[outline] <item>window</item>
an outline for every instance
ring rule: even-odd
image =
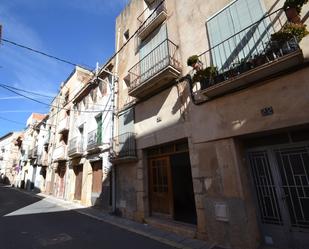
[[[265,13],[259,0],[236,0],[227,6],[222,10],[207,20],[207,30],[209,38],[209,47],[215,47],[212,51],[211,55],[212,63],[220,69],[223,70],[228,69],[232,64],[250,56],[254,52],[263,49],[263,43],[269,40],[267,32],[265,32],[268,24],[266,20],[262,21],[258,26],[254,25],[250,28],[243,31],[242,30],[258,21],[263,17]],[[227,39],[231,37],[234,39]],[[253,47],[254,51],[251,51]]]
[[[105,96],[107,92],[107,87],[105,82],[101,81],[100,80],[99,87],[100,91],[102,96]]]
[[[89,100],[87,95],[86,97],[84,97],[82,101],[84,105],[85,110],[87,110],[89,105]]]
[[[68,103],[69,99],[69,92],[66,92],[64,101],[64,105],[66,105]]]
[[[125,31],[124,36],[124,40],[125,42],[128,41],[129,37],[130,37],[129,33],[129,29]]]
[[[97,100],[97,88],[93,88],[95,89],[92,89],[90,94],[93,102],[94,104]]]

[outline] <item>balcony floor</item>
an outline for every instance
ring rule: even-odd
[[[180,70],[179,70],[172,66],[168,66],[150,78],[146,80],[140,84],[136,87],[132,88],[128,93],[130,96],[138,98],[142,98],[147,97],[167,87],[172,85],[173,83],[172,81],[177,78],[180,74]]]
[[[247,72],[241,74],[232,78],[219,83],[213,85],[207,88],[200,91],[207,99],[210,99],[233,91],[246,86],[251,83],[261,81],[272,75],[282,72],[294,66],[298,65],[302,63],[304,58],[301,49],[296,51],[288,54],[281,57],[274,61],[269,62],[253,69]]]

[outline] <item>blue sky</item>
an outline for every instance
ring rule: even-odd
[[[0,22],[3,26],[3,38],[34,48],[78,64],[95,67],[97,61],[102,64],[114,53],[115,19],[129,0],[71,0],[67,1],[59,0],[0,0]],[[55,96],[61,83],[69,76],[74,67],[22,49],[3,42],[0,47],[0,83],[51,96]],[[0,118],[4,118],[14,120],[23,124],[16,124],[0,119],[0,137],[11,130],[23,130],[27,119],[32,112],[47,113],[49,108],[20,97],[0,87]],[[42,102],[50,103],[51,98],[39,98]]]

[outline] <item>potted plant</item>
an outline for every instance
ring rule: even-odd
[[[271,46],[272,50],[276,53],[278,53],[278,51],[282,51],[284,55],[285,54],[289,53],[290,51],[294,51],[298,48],[298,44],[305,36],[309,34],[308,29],[307,31],[306,25],[302,24],[290,23],[286,23],[281,29],[281,30],[271,35]]]
[[[215,83],[215,79],[218,74],[217,68],[213,66],[210,66],[202,70],[197,71],[194,75],[193,78],[193,82],[200,82],[201,88],[201,90],[206,88],[211,85]]]
[[[290,41],[294,39],[299,43],[305,36],[309,34],[308,29],[307,31],[306,25],[302,24],[288,23],[286,23],[279,31],[271,35],[271,41],[275,41],[280,43],[282,44],[288,41]]]
[[[299,23],[301,22],[300,13],[303,5],[309,2],[307,1],[309,0],[286,0],[284,4],[283,8],[285,11],[288,21],[295,23]]]
[[[194,67],[195,64],[199,62],[199,58],[198,55],[194,55],[190,56],[187,60],[187,65],[193,67]]]

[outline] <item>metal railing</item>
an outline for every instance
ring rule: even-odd
[[[92,149],[96,148],[101,145],[102,145],[102,136],[98,136],[98,130],[96,129],[88,133],[87,142],[87,149]]]
[[[136,148],[136,134],[131,132],[127,132],[127,133],[122,134],[113,138],[113,154],[111,155],[111,159],[131,158],[135,158],[137,157]]]
[[[35,159],[38,155],[38,146],[37,146],[35,148],[34,146],[32,153],[32,155]]]
[[[66,159],[66,154],[67,146],[65,145],[61,145],[56,148],[55,149],[53,153],[53,157],[52,155],[53,160]]]
[[[171,41],[166,39],[155,48],[136,64],[129,70],[130,78],[130,83],[129,90],[132,90],[140,85],[155,75],[169,66],[179,69],[180,67],[178,50],[178,46]]]
[[[68,154],[70,156],[75,154],[79,154],[83,153],[83,138],[79,136],[78,136],[74,138],[69,141]]]
[[[165,0],[163,3],[162,0],[156,0],[139,15],[137,19],[139,23],[139,28],[142,24],[143,26],[139,32],[141,32],[145,29],[163,12],[167,12],[165,4]]]
[[[66,117],[60,121],[58,125],[58,131],[61,132],[67,130],[69,130],[69,117]]]
[[[49,143],[51,133],[50,129],[44,138],[44,145],[48,145]]]
[[[208,67],[215,67],[215,74],[209,77],[204,79],[204,82],[201,82],[201,88],[204,89],[216,84],[235,77],[267,63],[271,63],[278,60],[280,57],[293,52],[299,49],[298,43],[295,38],[284,42],[278,42],[271,40],[271,35],[280,30],[287,21],[284,13],[282,9],[279,9],[265,16],[258,21],[236,33],[226,39],[203,53],[199,55],[199,59],[204,69]]]

